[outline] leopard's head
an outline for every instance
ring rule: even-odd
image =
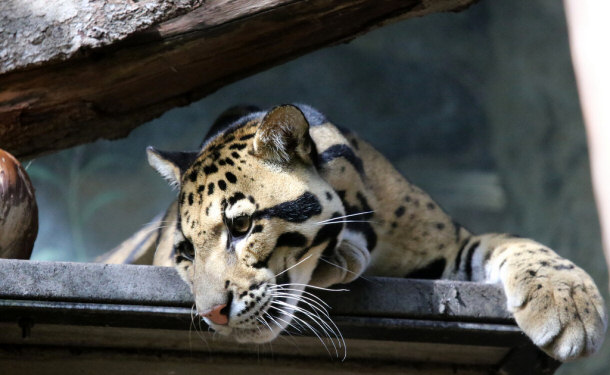
[[[322,225],[325,220],[344,215],[344,209],[340,199],[331,187],[317,172],[315,145],[310,137],[308,121],[299,108],[285,104],[269,111],[251,114],[235,122],[206,142],[197,153],[164,152],[148,148],[149,163],[169,181],[180,188],[178,199],[179,210],[175,236],[175,263],[182,277],[190,285],[195,298],[197,311],[214,330],[233,337],[241,342],[267,342],[274,338],[289,325],[320,257],[322,253],[332,251],[341,240],[343,224]]]

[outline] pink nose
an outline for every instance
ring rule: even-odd
[[[200,315],[207,318],[214,323],[220,325],[224,325],[228,324],[228,314],[227,316],[228,309],[226,309],[227,305],[223,304],[221,305],[216,305],[211,309],[205,312],[200,313]]]

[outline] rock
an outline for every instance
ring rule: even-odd
[[[38,210],[35,198],[34,189],[26,172],[17,159],[7,152],[0,148],[0,258],[29,259],[34,245],[38,230]]]

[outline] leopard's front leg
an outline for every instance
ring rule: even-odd
[[[456,257],[450,277],[455,279],[491,282],[501,282],[507,298],[507,308],[511,312],[520,328],[531,338],[533,342],[554,358],[565,361],[594,353],[602,345],[607,325],[607,316],[602,298],[591,277],[583,270],[568,260],[559,256],[552,250],[532,240],[503,235],[489,234],[480,236],[473,236],[464,241]]]
[[[344,238],[331,254],[323,254],[320,258],[310,281],[312,286],[327,287],[336,284],[343,284],[348,283],[356,279],[364,272],[370,261],[370,254],[368,250],[360,241],[352,241],[349,231],[346,231]]]

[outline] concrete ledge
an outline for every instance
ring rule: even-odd
[[[0,333],[0,368],[18,368],[33,374],[57,373],[51,363],[69,370],[89,365],[96,367],[95,373],[118,371],[116,361],[129,364],[137,372],[157,373],[161,369],[182,368],[185,373],[196,373],[203,370],[230,374],[233,368],[245,365],[244,358],[270,362],[253,373],[299,373],[296,369],[317,368],[316,373],[349,373],[358,369],[358,373],[377,373],[394,372],[401,368],[418,373],[514,373],[525,374],[552,373],[558,364],[539,351],[516,326],[505,309],[505,299],[499,286],[473,283],[382,278],[369,278],[345,286],[349,292],[315,292],[330,304],[332,317],[346,339],[348,365],[338,368],[332,357],[343,357],[335,353],[330,340],[319,341],[312,333],[285,336],[268,345],[241,345],[212,333],[192,318],[192,295],[173,268],[142,266],[0,260]],[[191,371],[181,367],[185,361],[195,366]]]
[[[44,301],[80,302],[158,306],[192,307],[193,299],[189,289],[173,268],[135,265],[115,265],[88,263],[44,262],[0,259],[0,299]],[[501,289],[496,285],[440,280],[431,281],[373,277],[359,280],[346,286],[338,286],[337,289],[349,289],[349,292],[326,292],[312,291],[326,300],[332,307],[331,313],[335,315],[348,314],[348,315],[410,318],[429,318],[437,320],[455,320],[507,322],[511,321],[510,315],[505,309],[505,299]]]

